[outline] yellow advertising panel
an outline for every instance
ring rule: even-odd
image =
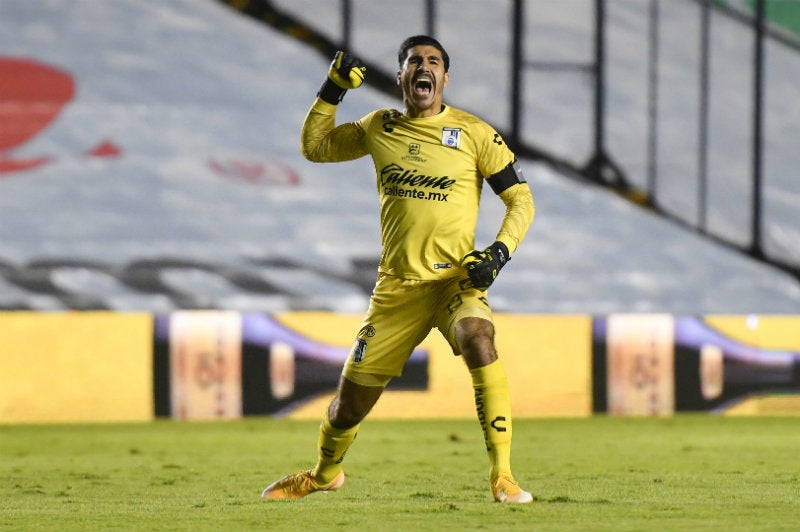
[[[709,315],[704,318],[707,323],[722,333],[737,341],[764,349],[778,350],[782,349],[800,352],[800,315]]]
[[[716,315],[705,317],[705,321],[722,333],[739,343],[760,349],[750,354],[751,358],[758,358],[766,349],[768,357],[770,351],[775,351],[786,350],[794,354],[795,362],[794,376],[795,382],[800,368],[800,315]],[[800,383],[796,382],[794,393],[754,393],[733,404],[725,411],[725,415],[800,415]]]
[[[293,312],[275,315],[221,311],[181,311],[158,317],[142,313],[96,312],[0,312],[0,423],[142,421],[158,416],[179,419],[224,419],[264,415],[318,420],[331,399],[363,316],[321,312]],[[686,316],[625,314],[596,317],[585,315],[495,315],[496,346],[507,375],[516,417],[577,417],[600,413],[623,415],[664,415],[685,411],[706,411],[733,415],[800,414],[800,316]],[[443,336],[435,329],[414,352],[401,378],[394,379],[369,417],[374,418],[474,418],[475,410],[471,377],[461,357],[455,357]]]
[[[20,312],[0,312],[0,423],[30,422],[137,421],[151,420],[153,416],[152,389],[152,317],[148,314],[126,314],[114,312],[66,312],[60,313]]]
[[[495,315],[497,349],[509,379],[513,411],[517,417],[559,416],[564,417],[591,415],[591,318],[587,316],[511,315]],[[428,386],[426,391],[385,391],[369,418],[433,418],[444,417],[471,418],[475,416],[474,396],[469,373],[461,357],[455,357],[446,341],[435,329],[419,347],[428,354]],[[276,316],[282,323],[308,337],[344,346],[351,345],[361,323],[361,316],[347,316],[322,313],[288,313]],[[307,402],[287,415],[292,418],[319,419],[331,398],[330,393]]]
[[[616,314],[594,319],[594,412],[618,415],[670,415],[675,412],[708,412],[730,414],[800,414],[800,316],[741,315],[737,316],[712,316],[637,314]]]

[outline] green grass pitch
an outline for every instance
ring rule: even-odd
[[[533,505],[513,506],[492,503],[486,477],[488,466],[477,421],[465,420],[392,421],[366,420],[344,463],[348,478],[342,490],[295,501],[262,501],[259,496],[263,487],[278,476],[314,465],[318,422],[265,419],[196,423],[166,421],[138,424],[0,426],[0,530],[301,530],[437,531],[446,530],[721,530],[800,530],[800,418],[740,418],[683,415],[658,419],[611,418],[515,420],[513,459],[516,477],[536,497]]]

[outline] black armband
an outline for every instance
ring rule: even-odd
[[[499,195],[504,191],[514,185],[521,183],[526,183],[520,167],[516,159],[514,161],[498,172],[487,178],[488,182],[495,194]]]
[[[320,98],[330,104],[337,105],[341,102],[347,90],[340,87],[329,78],[326,78],[317,95]]]

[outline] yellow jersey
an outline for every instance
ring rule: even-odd
[[[380,199],[380,222],[382,238],[382,253],[379,272],[407,279],[422,280],[443,279],[465,274],[460,265],[461,259],[475,248],[474,236],[483,181],[502,174],[507,182],[512,164],[516,173],[499,194],[508,208],[497,239],[505,243],[512,254],[532,221],[534,208],[530,191],[515,162],[515,156],[497,132],[476,116],[447,105],[435,117],[411,118],[393,109],[377,110],[354,122],[335,125],[336,106],[317,99],[306,117],[302,132],[302,152],[310,160],[320,162],[351,160],[369,154],[375,166],[377,191]]]

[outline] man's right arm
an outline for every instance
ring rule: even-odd
[[[346,123],[337,127],[335,123],[336,108],[348,90],[358,88],[363,82],[366,72],[366,68],[359,59],[348,53],[339,51],[334,57],[325,80],[312,107],[304,120],[301,132],[301,150],[304,157],[313,162],[332,162],[356,159],[367,153],[363,146],[363,130],[355,123]]]
[[[336,106],[317,98],[308,113],[303,123],[301,131],[301,150],[304,157],[313,162],[334,162],[352,160],[368,154],[363,145],[364,130],[354,122],[349,122],[336,126],[335,122]]]

